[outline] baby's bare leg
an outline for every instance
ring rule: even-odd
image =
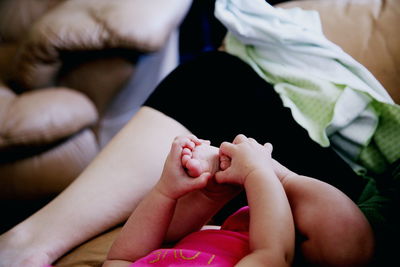
[[[0,266],[18,266],[42,267],[46,264],[51,263],[75,246],[125,220],[136,206],[138,202],[157,181],[160,176],[163,164],[169,151],[170,145],[175,136],[189,134],[188,130],[172,119],[153,109],[144,106],[89,166],[68,188],[46,206],[29,218],[0,237]]]

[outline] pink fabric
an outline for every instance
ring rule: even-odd
[[[250,207],[246,206],[240,209],[228,217],[224,222],[221,227],[221,229],[239,232],[248,232],[249,230],[250,215],[249,214],[249,208]]]
[[[148,255],[140,259],[131,265],[135,267],[140,266],[216,266],[223,267],[234,266],[238,261],[249,253],[248,229],[249,219],[249,212],[248,207],[244,207],[229,217],[224,223],[220,230],[204,230],[192,233],[185,237],[172,248],[166,249],[159,249],[152,252]]]

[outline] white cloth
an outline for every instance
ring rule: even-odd
[[[307,130],[311,138],[322,146],[333,145],[341,156],[354,160],[358,157],[362,148],[369,143],[378,125],[379,115],[371,103],[372,99],[384,103],[393,104],[393,101],[385,89],[367,69],[324,36],[318,12],[314,11],[306,11],[299,8],[289,9],[275,8],[263,0],[217,0],[215,6],[215,16],[229,29],[225,42],[226,51],[241,58],[253,67],[256,72],[268,82],[273,84],[276,91],[280,96],[285,106],[291,109],[294,119]]]

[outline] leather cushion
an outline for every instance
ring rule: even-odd
[[[50,143],[73,134],[94,123],[97,119],[97,112],[94,106],[90,100],[82,94],[76,91],[65,88],[49,88],[47,89],[37,90],[24,93],[15,97],[1,97],[2,105],[0,117],[0,152],[22,145],[38,145]]]
[[[80,51],[114,49],[129,49],[144,52],[150,52],[160,50],[172,32],[179,24],[190,7],[191,0],[172,0],[168,1],[160,0],[112,0],[67,0],[56,6],[35,22],[26,37],[15,60],[12,73],[13,81],[21,88],[28,89],[45,87],[52,85],[52,81],[60,69],[63,51]]]
[[[14,199],[23,200],[30,199],[35,200],[56,195],[64,189],[79,175],[98,153],[99,149],[96,138],[90,128],[76,134],[49,150],[31,157],[26,158],[15,162],[0,164],[0,200],[8,199],[12,200]]]
[[[282,7],[292,7],[297,6],[307,9],[319,10],[325,34],[331,40],[340,46],[357,60],[368,68],[387,89],[397,103],[400,103],[400,76],[398,71],[400,64],[400,36],[397,32],[400,24],[400,1],[394,0],[306,0],[290,2],[278,5]],[[116,230],[104,236],[102,235],[86,243],[59,260],[57,266],[63,267],[70,266],[100,266],[106,257],[107,249],[111,244],[119,230]]]
[[[398,26],[400,23],[400,1],[396,0],[330,0],[320,1],[307,0],[303,1],[295,1],[284,3],[277,6],[286,8],[295,7],[300,7],[307,10],[317,10],[320,14],[324,33],[330,40],[338,45],[345,51],[371,71],[387,90],[396,103],[400,103],[400,36]]]

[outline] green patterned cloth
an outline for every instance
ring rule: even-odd
[[[388,165],[400,158],[400,106],[396,105],[383,87],[368,70],[323,36],[319,15],[316,11],[306,11],[298,8],[292,9],[275,8],[262,0],[243,1],[239,0],[216,0],[215,16],[229,29],[224,44],[227,52],[239,57],[250,65],[260,76],[273,85],[283,102],[284,106],[289,107],[296,122],[308,131],[310,138],[324,147],[332,146],[337,153],[350,164],[357,173],[364,174],[369,170],[375,173],[382,173]]]

